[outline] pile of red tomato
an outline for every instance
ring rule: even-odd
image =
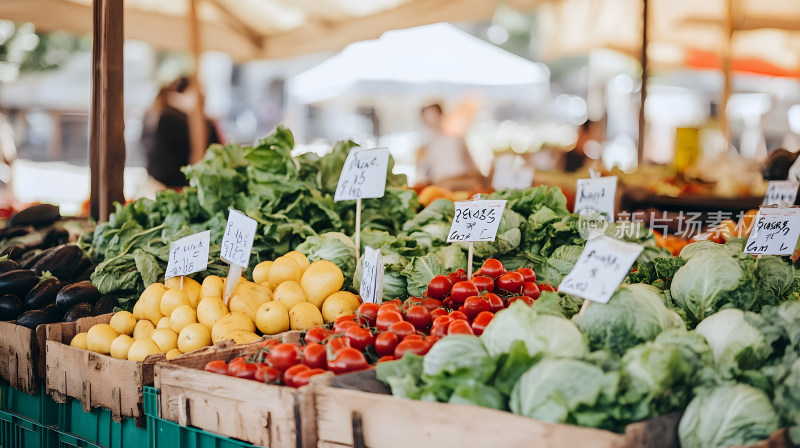
[[[207,371],[274,384],[298,387],[308,384],[311,377],[329,371],[338,374],[367,369],[371,364],[400,359],[407,353],[426,354],[437,340],[445,336],[456,334],[481,335],[497,311],[518,300],[530,305],[539,298],[540,291],[553,291],[554,287],[544,284],[537,285],[534,271],[527,267],[508,272],[497,259],[488,259],[470,280],[462,269],[447,276],[440,275],[433,278],[422,298],[411,297],[403,301],[397,299],[378,304],[364,303],[359,306],[356,315],[342,316],[332,324],[332,328],[318,327],[308,330],[304,336],[305,346],[269,341],[253,356],[236,358],[230,361],[211,361],[204,367]]]

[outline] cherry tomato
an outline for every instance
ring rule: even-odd
[[[467,335],[473,335],[474,333],[468,321],[462,320],[456,320],[449,325],[448,330],[448,335],[454,335],[458,334]]]
[[[480,292],[485,291],[491,293],[494,289],[494,280],[488,277],[480,276],[474,276],[471,280],[476,286]]]
[[[462,281],[455,284],[452,289],[451,294],[451,298],[453,302],[459,304],[463,304],[466,299],[471,296],[477,296],[479,293],[477,286],[473,283],[468,281]]]
[[[455,304],[450,296],[443,301],[443,306],[448,309],[452,309],[457,308],[458,304]]]
[[[391,325],[398,322],[402,322],[403,318],[400,312],[396,311],[389,311],[378,315],[376,322],[376,326],[378,330],[388,330]]]
[[[480,336],[484,331],[486,327],[495,315],[491,312],[483,311],[476,316],[472,323],[471,327],[474,334]]]
[[[402,301],[398,298],[396,298],[389,301],[382,303],[385,304],[387,303],[396,305],[399,309],[400,306],[402,306]]]
[[[416,339],[418,340],[422,340],[424,339],[422,335],[414,333],[415,334],[409,334],[405,336],[401,339],[401,341],[408,340]]]
[[[432,311],[431,312],[431,318],[434,319],[441,316],[445,316],[448,315],[448,311],[446,309],[442,308],[438,308]]]
[[[481,296],[489,301],[490,307],[490,311],[494,313],[504,308],[505,304],[503,300],[497,295],[493,293],[489,293]]]
[[[308,385],[312,376],[314,376],[325,373],[327,370],[320,368],[308,369],[304,370],[294,375],[294,387],[297,388]]]
[[[492,307],[488,299],[484,296],[480,297],[476,296],[473,296],[466,299],[464,306],[464,313],[470,321],[476,317],[480,312],[486,311],[490,311]]]
[[[464,304],[460,305],[456,311],[463,313],[464,313],[464,305],[462,305]]]
[[[403,303],[402,309],[404,312],[408,310],[411,306],[413,306],[421,304],[422,300],[422,299],[415,297],[408,297]]]
[[[375,350],[378,355],[383,356],[392,355],[396,346],[398,345],[399,339],[397,335],[393,333],[386,331],[378,334],[374,342]]]
[[[414,334],[416,331],[415,327],[409,322],[404,321],[393,323],[389,328],[389,331],[396,334],[401,340],[406,336]]]
[[[458,269],[456,272],[450,273],[448,277],[452,284],[454,284],[461,281],[465,281],[469,279],[468,278],[466,271],[463,269]]]
[[[215,373],[226,375],[228,369],[228,365],[225,361],[221,360],[215,360],[207,363],[204,368],[205,371]]]
[[[459,311],[451,311],[453,312],[449,313],[449,317],[453,320],[463,320],[468,321],[467,317],[463,312]]]
[[[358,323],[363,326],[370,327],[375,325],[375,323],[380,305],[373,303],[369,302],[365,302],[360,305],[357,310],[356,314],[358,318]]]
[[[334,321],[333,330],[336,333],[342,334],[348,328],[352,326],[359,326],[356,322],[356,317],[353,315],[348,315],[346,316],[342,316],[338,318]]]
[[[369,346],[373,343],[374,339],[372,332],[368,329],[357,326],[346,328],[345,333],[345,337],[349,339],[350,346],[360,351],[364,351]]]
[[[227,362],[230,364],[233,363],[246,362],[248,362],[247,361],[245,356],[241,356],[233,358]]]
[[[545,291],[554,292],[555,290],[552,285],[542,283],[538,285],[540,291],[544,292]]]
[[[432,322],[431,312],[422,306],[418,305],[411,306],[406,313],[406,320],[412,324],[418,331],[424,331],[428,329]]]
[[[337,353],[333,358],[329,358],[327,362],[327,369],[337,374],[366,369],[368,366],[366,359],[362,353],[354,348],[346,348]]]
[[[263,348],[267,348],[280,342],[278,339],[271,339],[269,340],[263,341],[258,345]]]
[[[278,370],[271,366],[264,364],[259,366],[254,375],[254,380],[257,381],[271,384],[276,383],[280,381],[281,374]]]
[[[439,300],[443,300],[450,292],[453,285],[448,277],[443,275],[437,275],[429,282],[428,287],[428,294],[431,298]]]
[[[424,341],[428,344],[429,348],[433,346],[440,338],[440,337],[432,335],[431,335],[424,337]]]
[[[238,357],[232,359],[228,362],[227,367],[226,375],[231,376],[235,376],[235,373],[240,369],[242,365],[247,364],[245,357]]]
[[[538,299],[540,295],[540,291],[536,284],[532,282],[528,282],[526,281],[523,286],[522,294],[531,297],[534,301]]]
[[[491,258],[486,260],[485,260],[483,264],[479,270],[479,275],[488,277],[492,279],[496,279],[497,278],[505,273],[505,269],[501,262],[496,259]]]
[[[254,376],[258,368],[257,364],[249,363],[235,363],[233,368],[231,369],[229,364],[229,370],[228,375],[233,376],[238,378],[249,379],[254,379]]]
[[[447,330],[449,325],[453,319],[451,316],[447,315],[448,316],[440,316],[435,319],[434,320],[432,325],[430,334],[435,336],[442,337],[447,336]]]
[[[425,308],[430,311],[432,311],[436,309],[441,307],[444,303],[440,300],[435,299],[431,298],[426,298],[421,302],[421,306]]]
[[[312,368],[324,368],[326,364],[327,353],[327,349],[324,345],[317,343],[313,343],[305,346],[302,353],[302,363]]]
[[[518,272],[509,272],[504,274],[497,278],[497,284],[498,290],[507,292],[512,293],[519,294],[523,287],[524,283],[524,279],[522,275]]]
[[[306,365],[302,364],[298,364],[293,366],[292,366],[283,372],[283,383],[291,387],[296,387],[295,378],[298,374],[311,368]]]
[[[426,354],[430,348],[428,344],[423,340],[409,340],[400,342],[395,349],[394,354],[395,359],[400,359],[407,353],[414,353],[418,355],[422,356]]]
[[[327,347],[329,355],[337,353],[343,349],[351,347],[349,338],[342,336],[338,337],[333,337],[328,340]]]
[[[268,358],[270,364],[277,369],[283,371],[299,363],[300,361],[299,347],[293,344],[281,343],[273,346],[270,350]]]
[[[378,359],[377,364],[378,364],[389,361],[394,361],[395,359],[393,355],[384,355],[386,356],[382,356]]]
[[[307,344],[312,343],[322,343],[325,339],[332,334],[331,330],[321,327],[315,327],[308,330],[305,335],[304,340]]]
[[[376,320],[380,318],[384,314],[390,312],[396,312],[401,313],[401,306],[393,302],[384,302],[379,308],[376,316]]]
[[[523,295],[521,296],[511,297],[508,302],[509,305],[514,302],[519,300],[528,305],[533,305],[534,301],[531,297]]]
[[[526,268],[522,267],[517,269],[517,272],[521,273],[523,276],[525,282],[531,282],[535,283],[536,279],[536,277],[535,272],[530,268]]]

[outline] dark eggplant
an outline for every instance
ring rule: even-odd
[[[31,310],[23,313],[17,318],[16,323],[18,325],[24,326],[34,331],[38,325],[48,324],[46,317],[45,312],[41,310]]]
[[[78,265],[83,257],[83,253],[80,248],[75,245],[67,245],[55,252],[41,259],[34,265],[33,270],[38,276],[45,272],[49,272],[54,276],[65,282],[71,282],[75,275]]]
[[[64,311],[60,309],[56,304],[50,304],[41,309],[45,315],[46,323],[53,323],[62,322],[64,315]]]
[[[86,281],[68,285],[60,290],[56,297],[56,303],[60,309],[67,310],[82,302],[88,302],[93,305],[100,297],[100,291],[90,282]]]
[[[8,239],[23,236],[35,231],[36,229],[30,226],[16,226],[14,227],[10,227],[0,228],[0,239]]]
[[[26,310],[35,309],[40,309],[49,304],[55,303],[56,297],[58,293],[62,288],[64,286],[58,278],[50,277],[41,281],[33,287],[26,297],[24,303],[24,307]]]
[[[74,279],[75,282],[88,281],[90,280],[91,276],[94,272],[98,264],[91,264],[81,273]]]
[[[63,318],[63,322],[73,322],[79,319],[84,317],[88,317],[92,316],[92,305],[86,302],[82,302],[74,306],[68,311],[64,314]]]
[[[29,258],[24,256],[19,263],[22,269],[31,269],[42,259],[60,250],[64,246],[58,246],[51,248],[47,249],[38,251],[32,251],[28,252],[37,254]]]
[[[84,273],[86,269],[92,265],[92,261],[87,257],[83,256],[76,266],[73,276],[73,282],[77,282],[79,280],[76,280],[78,276]],[[88,280],[87,278],[83,280]]]
[[[30,249],[17,261],[20,267],[27,264],[27,267],[22,267],[25,269],[30,269],[35,262],[42,256],[43,250],[39,249]],[[31,262],[35,259],[36,261]]]
[[[48,230],[43,243],[43,247],[51,247],[66,244],[69,240],[69,232],[65,229],[59,227],[53,226]]]
[[[7,227],[11,227],[21,225],[30,225],[41,226],[53,223],[61,218],[59,207],[49,204],[39,204],[37,205],[31,206],[15,214],[7,221]]]
[[[104,295],[94,304],[93,309],[93,315],[97,316],[105,314],[112,313],[114,309],[118,305],[118,301],[116,297],[108,295]]]
[[[11,244],[3,247],[0,251],[0,257],[4,256],[8,256],[8,258],[14,260],[18,260],[26,253],[27,249],[26,247],[18,244]]]
[[[7,272],[13,271],[14,270],[19,270],[20,268],[19,264],[17,262],[13,260],[7,259],[8,260],[4,260],[0,261],[0,274]]]
[[[31,270],[20,269],[0,274],[0,294],[10,294],[19,297],[26,297],[31,290],[39,281],[39,277]]]
[[[0,321],[11,321],[16,320],[20,313],[21,312],[22,304],[18,297],[13,295],[5,295],[0,298]]]

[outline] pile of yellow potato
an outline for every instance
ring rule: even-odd
[[[344,280],[340,267],[329,261],[319,259],[311,264],[303,253],[293,251],[275,260],[260,263],[253,269],[253,282],[241,277],[227,305],[224,300],[225,279],[212,275],[205,278],[202,284],[186,277],[169,278],[164,284],[154,283],[147,287],[133,307],[133,312],[121,311],[114,314],[108,324],[98,324],[72,338],[71,346],[109,355],[115,358],[141,361],[151,354],[166,353],[167,360],[229,338],[239,344],[254,342],[262,337],[258,334],[273,335],[290,330],[306,330],[335,320],[341,316],[353,314],[361,303],[360,296],[341,290]]]

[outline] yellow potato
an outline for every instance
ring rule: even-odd
[[[178,334],[172,330],[168,328],[164,328],[160,329],[156,329],[151,335],[151,339],[158,345],[161,352],[165,353],[173,349],[177,348]]]
[[[273,335],[290,330],[290,322],[288,309],[281,303],[276,301],[272,301],[261,305],[257,311],[255,323],[258,329],[264,334]]]
[[[165,356],[167,360],[171,360],[181,355],[183,353],[177,348],[176,348],[167,352]]]
[[[211,345],[211,337],[209,329],[200,323],[191,324],[183,329],[180,334],[178,340],[178,348],[182,353],[186,353]]]
[[[302,275],[302,270],[298,264],[291,258],[283,256],[275,260],[269,270],[267,280],[272,286],[276,288],[285,281],[299,281]]]
[[[154,324],[158,322],[163,315],[160,309],[160,305],[162,297],[167,290],[166,286],[160,283],[154,283],[147,287],[138,300],[143,302],[142,309],[143,318],[150,320]]]
[[[158,346],[152,339],[146,338],[141,339],[138,339],[133,342],[128,352],[128,360],[140,362],[145,360],[149,355],[161,353]]]
[[[201,298],[209,297],[213,297],[222,298],[224,291],[224,283],[223,279],[218,276],[214,275],[208,275],[204,280],[201,287]]]
[[[335,292],[340,290],[344,282],[344,278],[341,269],[335,264],[326,260],[317,260],[310,264],[310,265],[303,274],[300,283],[306,295],[308,301],[318,308],[321,308],[326,298]]]
[[[155,328],[157,329],[162,328],[170,328],[170,318],[166,316],[165,316],[160,319]]]
[[[112,316],[109,324],[113,327],[115,331],[121,335],[131,335],[135,327],[137,319],[133,314],[127,311],[119,311]]]
[[[89,329],[87,333],[87,348],[91,351],[103,354],[109,354],[111,345],[114,340],[119,335],[110,324],[96,324]]]
[[[222,300],[221,298],[206,297],[202,299],[198,305],[197,312],[197,320],[210,330],[219,319],[229,313],[229,310]]]
[[[326,322],[334,322],[338,317],[349,315],[355,315],[358,308],[361,303],[360,298],[354,294],[344,291],[340,291],[330,295],[324,302],[321,309],[322,315]]]
[[[134,329],[133,334],[133,339],[139,339],[144,338],[149,339],[152,333],[155,329],[153,323],[146,319],[143,319],[138,321]]]
[[[256,312],[262,304],[267,302],[261,300],[259,296],[253,294],[241,293],[232,297],[229,304],[229,308],[231,312],[240,312],[245,314],[249,317],[251,321],[255,321],[256,317]]]
[[[173,277],[165,281],[165,286],[171,289],[181,289],[186,293],[190,300],[190,305],[195,308],[201,296],[202,287],[200,283],[193,279],[188,277],[183,277],[183,288],[181,288],[181,277]]]
[[[305,330],[322,325],[324,322],[320,310],[315,306],[309,302],[302,302],[293,306],[289,312],[290,324],[291,330]]]
[[[131,337],[124,334],[122,334],[115,338],[110,347],[110,354],[113,358],[120,359],[127,359],[129,350],[131,346],[135,340]]]
[[[168,320],[168,328],[179,334],[182,329],[189,325],[197,322],[197,315],[195,309],[188,305],[182,305],[174,310],[171,314]]]
[[[191,305],[191,302],[186,292],[178,289],[170,289],[163,294],[160,304],[160,311],[163,316],[170,316],[173,311],[180,306],[185,305]]]
[[[262,303],[272,300],[273,293],[270,288],[262,285],[247,281],[241,281],[234,290],[231,297],[236,295],[245,293],[250,294],[257,296]]]
[[[221,340],[233,340],[237,345],[246,344],[258,341],[262,338],[255,333],[242,330],[234,330],[223,336]]]
[[[253,281],[258,284],[261,284],[268,281],[268,274],[269,270],[273,263],[274,262],[268,260],[257,264],[253,270]]]
[[[287,309],[291,309],[295,304],[307,301],[306,295],[303,289],[299,283],[295,281],[285,281],[276,288],[272,299],[283,304]]]
[[[71,341],[69,346],[86,350],[88,349],[87,338],[88,332],[82,332],[75,335]]]
[[[146,319],[144,312],[144,302],[140,297],[135,303],[132,310],[132,313],[136,319],[137,320]]]
[[[223,336],[233,330],[243,330],[251,332],[255,331],[255,325],[251,319],[246,314],[239,312],[231,312],[218,320],[214,325],[211,331],[211,339],[213,343],[220,341]]]
[[[285,256],[293,259],[298,265],[301,269],[301,272],[303,272],[309,267],[310,263],[306,255],[296,250],[288,252]]]

